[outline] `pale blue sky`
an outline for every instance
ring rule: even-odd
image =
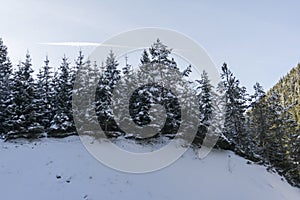
[[[46,42],[101,42],[118,33],[135,28],[148,27],[161,27],[175,30],[185,34],[192,38],[205,48],[219,69],[223,62],[227,62],[231,69],[246,87],[251,91],[252,86],[257,80],[267,89],[275,83],[285,74],[300,61],[300,5],[299,1],[190,1],[163,1],[159,0],[145,1],[138,0],[134,1],[115,1],[111,0],[99,1],[63,1],[55,0],[49,1],[27,0],[19,1],[15,0],[5,1],[0,0],[0,35],[9,48],[9,54],[14,64],[25,57],[26,49],[30,50],[35,67],[43,66],[43,60],[47,54],[53,66],[57,66],[64,53],[73,61],[78,53],[79,47],[48,46],[39,44]],[[91,53],[94,47],[82,47],[85,54]]]

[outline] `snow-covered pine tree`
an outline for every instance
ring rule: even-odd
[[[192,68],[191,64],[190,66],[189,64],[188,67],[184,70],[183,70],[182,74],[184,75],[182,76],[188,77],[189,77],[189,76],[192,71],[191,67]]]
[[[40,123],[44,128],[44,135],[46,136],[48,132],[51,125],[51,122],[53,118],[54,109],[53,108],[53,100],[55,97],[54,91],[52,86],[53,78],[53,71],[49,64],[49,60],[47,56],[44,62],[45,63],[44,65],[37,76],[37,82],[36,89],[37,87],[38,96],[36,102],[36,106],[38,110],[37,113],[38,119]]]
[[[52,115],[52,117],[50,123],[50,127],[48,133],[52,131],[53,131],[54,120],[53,120],[55,115],[56,115],[58,108],[57,101],[57,97],[59,93],[59,80],[60,76],[59,69],[54,69],[53,72],[53,77],[50,83],[51,89],[52,87],[53,97],[51,101]],[[41,74],[42,74],[41,70],[40,73]]]
[[[141,65],[149,64],[151,61],[149,57],[149,55],[146,49],[145,48],[142,54],[142,56],[140,60]]]
[[[76,116],[76,129],[82,133],[93,135],[98,125],[98,121],[96,124],[94,116],[95,108],[95,99],[92,99],[93,94],[95,91],[95,84],[96,76],[98,75],[98,71],[96,61],[93,66],[91,62],[92,61],[88,60],[79,68],[78,73],[78,78],[77,76],[73,91],[73,95],[76,95],[77,97],[73,103],[72,106],[73,115]]]
[[[98,130],[93,130],[93,128],[97,128],[99,124],[95,118],[96,103],[95,98],[91,99],[90,97],[92,91],[95,96],[95,86],[97,86],[96,80],[99,75],[99,69],[97,63],[96,64],[96,60],[92,66],[90,60],[87,60],[86,64],[85,65],[87,69],[88,73],[87,74],[87,88],[84,88],[84,95],[87,91],[87,97],[89,102],[88,104],[88,108],[86,109],[86,113],[85,115],[88,121],[91,125],[90,130],[94,132]],[[95,123],[96,124],[91,124],[91,123]]]
[[[252,155],[256,157],[257,157],[261,160],[264,160],[263,152],[265,151],[266,145],[265,140],[266,142],[266,134],[269,127],[269,125],[267,119],[268,109],[267,102],[265,97],[265,93],[262,87],[259,83],[257,83],[253,86],[254,90],[254,94],[251,97],[251,103],[249,108],[250,108],[247,114],[248,119],[246,120],[249,122],[248,129],[246,130],[249,134],[249,139],[251,143],[251,147],[250,147]]]
[[[290,153],[290,157],[291,165],[286,172],[286,174],[285,174],[288,180],[290,180],[290,182],[292,185],[300,187],[300,135],[300,131],[298,128],[297,132],[292,133],[289,144],[290,150],[289,155]]]
[[[120,70],[117,69],[118,65],[119,65],[113,52],[111,51],[110,50],[108,57],[107,56],[104,68],[105,67],[100,77],[98,86],[96,92],[96,113],[98,117],[99,122],[103,130],[104,130],[109,134],[107,131],[118,131],[117,125],[116,125],[112,111],[111,104],[111,99],[115,85],[116,85],[120,78]]]
[[[247,139],[247,134],[245,131],[245,118],[244,114],[246,109],[246,91],[245,87],[241,87],[239,81],[228,68],[225,62],[222,67],[222,71],[221,76],[222,80],[220,84],[222,85],[224,90],[225,96],[226,108],[225,115],[224,134],[231,143],[235,145],[236,149],[244,153],[244,149],[246,149],[247,143],[248,137]]]
[[[268,128],[266,131],[266,137],[264,141],[266,144],[266,146],[264,150],[264,157],[266,157],[268,162],[272,165],[275,162],[282,160],[284,157],[284,152],[280,151],[282,150],[281,144],[282,145],[281,141],[283,136],[282,133],[281,126],[283,122],[281,118],[282,112],[283,112],[283,108],[281,104],[280,103],[280,96],[277,92],[273,92],[267,100],[268,109],[267,116],[268,124]],[[278,158],[276,157],[279,156]]]
[[[290,159],[290,144],[291,134],[296,133],[295,128],[297,125],[291,114],[289,112],[287,106],[286,108],[281,105],[280,96],[278,92],[273,92],[267,100],[268,102],[268,113],[267,118],[269,126],[268,130],[266,131],[267,135],[265,140],[266,144],[266,148],[264,154],[268,160],[270,164],[276,168],[280,173],[282,169],[286,169],[289,165]]]
[[[161,131],[162,134],[172,135],[177,132],[180,124],[180,110],[176,96],[172,92],[165,88],[158,85],[154,84],[152,85],[147,85],[143,87],[139,88],[135,91],[131,99],[130,106],[130,113],[132,118],[136,124],[143,125],[150,123],[149,110],[151,108],[151,104],[159,104],[164,106],[167,112],[167,117],[165,123],[165,125]],[[162,65],[168,68],[177,70],[179,71],[176,61],[170,57],[172,50],[165,46],[158,38],[151,46],[148,50],[145,49],[142,54],[140,61],[140,69],[145,71],[145,68],[150,69],[149,65]],[[188,76],[190,68],[188,67],[183,76]],[[144,77],[146,79],[151,77]],[[143,77],[139,77],[142,79]]]
[[[297,136],[298,138],[297,131],[297,123],[290,111],[291,110],[291,106],[285,106],[281,118],[284,123],[282,128],[282,134],[283,136],[281,142],[282,147],[282,151],[284,154],[284,158],[281,163],[279,163],[278,167],[282,168],[281,169],[282,174],[286,175],[288,174],[290,169],[292,168],[296,168],[294,164],[295,164],[293,160],[294,152],[296,152],[297,146],[294,142],[297,141]],[[299,144],[298,143],[298,148],[299,148]],[[298,175],[300,176],[300,172]]]
[[[128,57],[126,54],[125,59],[125,65],[122,69],[123,76],[124,75],[125,75],[129,74],[132,69],[132,67],[128,62]]]
[[[79,54],[76,60],[75,61],[75,65],[73,65],[70,69],[71,83],[73,84],[76,78],[76,75],[79,69],[83,66],[84,66],[85,62],[84,64],[84,56],[82,50],[81,51],[80,49]]]
[[[175,58],[170,58],[170,55],[172,51],[172,49],[170,49],[159,40],[161,39],[157,39],[156,42],[153,43],[149,49],[149,50],[151,57],[151,63],[156,63],[164,65],[174,69],[178,69],[177,64],[174,59]],[[144,55],[146,55],[144,50],[144,52],[141,61],[145,61]]]
[[[198,131],[196,138],[197,141],[199,137],[200,143],[201,143],[204,136],[207,131],[207,130],[211,123],[213,107],[212,106],[212,92],[213,87],[210,82],[208,75],[206,71],[203,71],[201,75],[201,79],[195,81],[199,84],[198,85],[196,89],[198,91],[197,98],[198,96],[199,105],[200,117],[199,115],[200,121],[200,123]]]
[[[200,117],[201,125],[207,127],[211,124],[210,123],[212,112],[212,89],[213,87],[210,82],[207,72],[203,71],[201,75],[201,79],[196,81],[200,84],[199,85],[197,89],[200,91],[198,95],[199,103],[199,108],[201,116]]]
[[[53,105],[53,110],[54,114],[49,130],[48,136],[53,137],[63,137],[67,135],[74,134],[74,127],[72,113],[71,111],[72,107],[71,97],[73,85],[72,84],[72,77],[70,73],[68,58],[65,56],[63,56],[61,65],[60,65],[58,73],[55,74],[53,81],[54,92],[55,98],[54,96],[55,101]]]
[[[297,124],[290,111],[295,104],[282,106],[281,95],[275,90],[273,90],[266,96],[261,86],[257,83],[254,87],[255,92],[252,98],[251,108],[248,113],[250,120],[251,143],[253,144],[252,150],[254,153],[256,158],[258,158],[266,164],[269,165],[269,169],[273,167],[282,175],[286,177],[291,184],[296,185],[299,183],[300,172],[298,167],[299,161],[299,156],[296,158],[299,153],[299,142]]]
[[[9,109],[9,111],[11,114],[10,120],[8,122],[10,129],[6,136],[6,139],[23,138],[28,138],[32,139],[40,137],[43,130],[43,128],[39,123],[37,112],[36,102],[37,96],[34,80],[32,77],[33,70],[32,69],[31,59],[29,54],[27,51],[25,62],[20,63],[17,70],[14,75],[14,82],[12,86],[13,102]]]
[[[9,128],[7,124],[8,120],[9,120],[10,114],[8,110],[11,105],[13,99],[11,89],[13,81],[12,80],[12,65],[9,59],[8,55],[7,48],[4,44],[1,38],[0,39],[0,137],[3,137],[9,130]]]

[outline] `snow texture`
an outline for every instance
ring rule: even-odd
[[[222,199],[237,200],[241,199],[246,200],[295,200],[300,199],[300,189],[292,187],[278,175],[267,171],[265,167],[247,163],[247,161],[231,152],[215,150],[202,160],[197,159],[193,150],[189,150],[177,161],[172,165],[159,171],[145,174],[129,174],[116,171],[105,166],[91,156],[81,143],[78,137],[73,136],[62,139],[44,139],[31,143],[21,140],[14,143],[6,143],[0,140],[0,155],[1,159],[0,166],[0,199],[7,200],[29,199],[34,200],[58,200],[62,199],[71,200],[97,200],[101,199],[110,200],[118,200],[153,199],[157,200],[164,199],[174,200],[179,199],[202,199],[215,200]],[[117,141],[118,145],[128,149],[136,149],[135,142],[124,142]]]

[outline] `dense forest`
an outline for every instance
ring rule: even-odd
[[[298,99],[300,79],[300,64],[295,68],[267,93],[263,89],[259,83],[254,84],[254,94],[248,94],[246,89],[229,69],[228,65],[224,63],[221,68],[220,83],[214,87],[211,83],[208,74],[204,71],[197,81],[191,85],[196,94],[199,105],[199,126],[194,128],[198,130],[194,145],[199,146],[209,127],[214,126],[213,117],[217,106],[215,99],[223,99],[222,103],[225,107],[225,121],[221,131],[216,133],[221,136],[216,147],[230,150],[257,163],[268,166],[268,170],[274,170],[285,177],[291,185],[300,187],[300,150],[299,107]],[[8,58],[8,49],[0,38],[0,137],[5,140],[13,140],[18,138],[35,139],[43,137],[64,137],[77,134],[72,113],[76,108],[72,108],[72,99],[73,87],[77,71],[84,65],[91,72],[97,72],[98,64],[91,61],[85,61],[83,53],[81,51],[73,64],[64,55],[59,66],[55,72],[47,57],[37,75],[33,76],[33,68],[30,55],[27,51],[25,60],[14,67]],[[124,66],[120,66],[112,50],[108,55],[106,60],[100,67],[104,69],[97,86],[95,101],[91,103],[95,110],[100,124],[109,137],[126,136],[126,132],[122,131],[116,124],[111,107],[111,97],[115,86],[124,75],[133,73],[132,66],[128,63]],[[180,106],[173,93],[157,85],[147,85],[134,93],[130,101],[130,114],[136,124],[141,125],[149,123],[149,102],[154,102],[163,105],[167,112],[167,118],[163,129],[155,136],[164,135],[171,137],[175,134],[180,126]],[[181,71],[175,60],[171,56],[172,51],[158,39],[149,49],[145,49],[141,55],[139,68],[148,65],[162,64],[181,73],[183,77],[188,77],[191,72],[191,65]],[[78,92],[85,92],[83,88]]]
[[[300,94],[300,64],[297,65],[297,66],[292,69],[289,73],[280,79],[276,85],[272,88],[271,88],[267,94],[267,96],[277,91],[279,93],[280,97],[281,104],[286,107],[293,116],[294,118],[298,123],[299,126],[300,122],[300,111],[299,113],[300,108],[300,104],[299,100]]]

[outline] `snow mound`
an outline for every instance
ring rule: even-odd
[[[11,200],[25,199],[38,200],[57,200],[61,199],[72,200],[96,200],[103,199],[108,200],[113,199],[118,200],[122,199],[126,200],[169,199],[173,200],[180,199],[199,199],[216,200],[220,199],[239,200],[264,200],[268,199],[277,200],[295,200],[300,199],[300,189],[292,187],[277,174],[267,172],[265,167],[247,163],[246,160],[228,151],[213,151],[203,160],[198,160],[191,149],[171,166],[155,172],[143,174],[129,174],[116,171],[105,166],[91,156],[81,143],[78,137],[73,136],[65,139],[42,139],[41,141],[29,143],[24,141],[19,141],[15,143],[8,143],[0,142],[0,199]],[[127,147],[135,144],[125,141],[121,145],[119,140],[118,145]]]

